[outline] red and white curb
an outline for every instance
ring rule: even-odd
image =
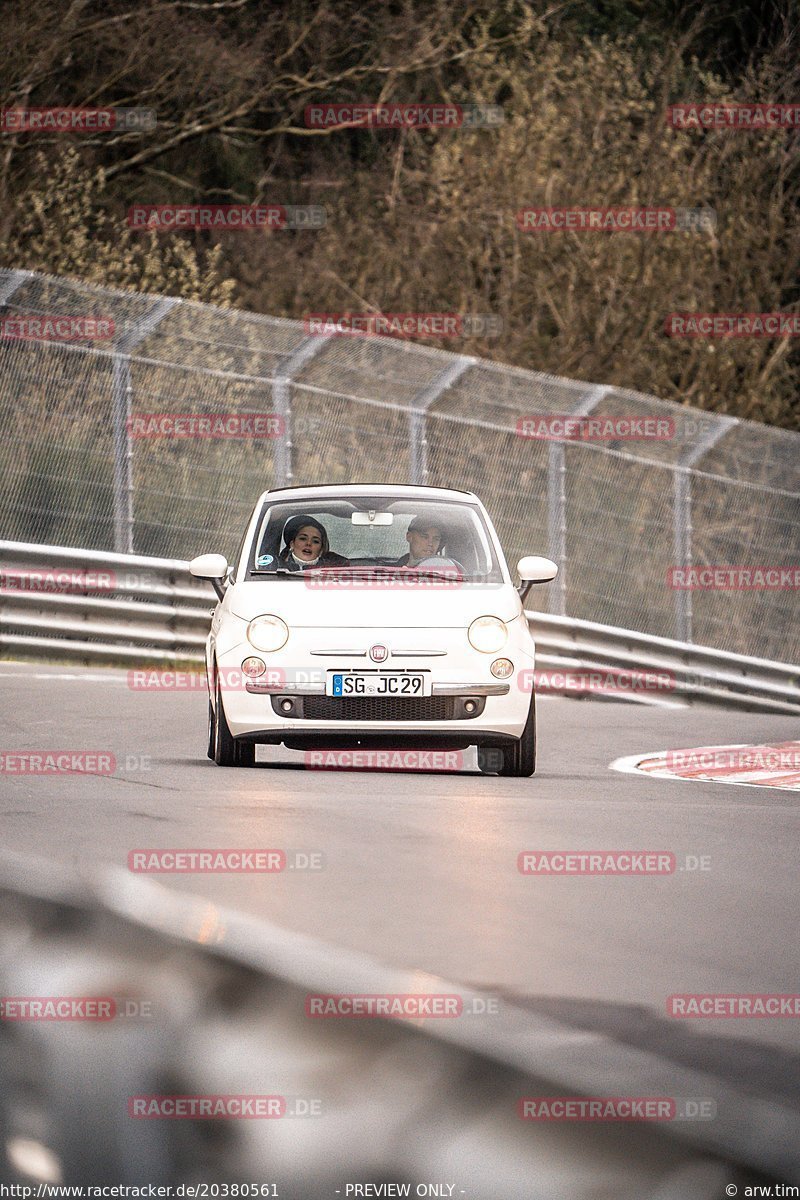
[[[706,746],[685,749],[642,753],[617,759],[609,765],[611,769],[625,773],[645,774],[652,777],[693,781],[716,782],[745,786],[769,787],[792,791],[800,791],[800,741],[788,741],[773,744]]]

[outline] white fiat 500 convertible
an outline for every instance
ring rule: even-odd
[[[293,749],[345,748],[462,750],[476,745],[482,770],[510,776],[530,776],[536,767],[535,694],[532,686],[535,648],[522,606],[530,586],[554,579],[558,567],[548,559],[530,556],[518,562],[519,586],[514,586],[496,533],[484,507],[474,494],[441,488],[386,485],[289,487],[266,492],[258,500],[235,561],[230,566],[221,554],[204,554],[190,562],[192,575],[211,582],[219,596],[205,650],[209,693],[209,756],[222,766],[252,766],[257,744],[282,744]]]

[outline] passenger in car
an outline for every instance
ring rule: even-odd
[[[283,547],[279,555],[279,562],[290,571],[300,571],[312,567],[343,566],[349,565],[349,559],[330,551],[328,536],[324,525],[311,516],[302,514],[290,518],[284,527],[283,534]]]

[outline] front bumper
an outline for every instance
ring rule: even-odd
[[[466,681],[462,684],[446,683],[429,698],[437,707],[438,717],[427,712],[420,720],[397,719],[396,712],[382,719],[342,719],[338,714],[331,720],[329,704],[345,704],[349,701],[324,696],[324,688],[303,695],[293,690],[253,692],[249,688],[222,696],[226,716],[232,735],[263,743],[304,745],[360,744],[365,741],[391,746],[405,742],[417,745],[464,745],[499,742],[520,737],[526,722],[532,697],[508,685],[480,685],[489,690],[483,693]],[[301,715],[311,700],[315,703],[316,719]],[[284,699],[292,702],[292,711],[286,715],[278,707]],[[464,705],[475,706],[470,713]]]

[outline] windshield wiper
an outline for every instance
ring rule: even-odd
[[[439,571],[427,568],[420,570],[416,568],[408,568],[408,570],[413,571],[413,577],[424,578],[436,578],[451,581],[463,582],[467,577],[459,572],[443,570]]]
[[[292,571],[284,567],[273,570],[255,568],[251,574],[261,578],[270,578],[278,575],[290,577],[296,576],[302,577],[303,571]]]
[[[343,572],[364,572],[368,573],[385,572],[393,572],[408,569],[400,566],[392,566],[384,564],[376,564],[372,565],[368,564],[339,564],[339,565],[317,568],[333,574]]]

